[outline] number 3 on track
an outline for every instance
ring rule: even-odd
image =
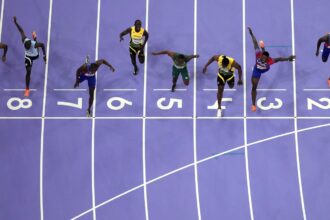
[[[276,104],[272,103],[272,102],[270,103],[266,106],[262,104],[263,102],[267,100],[266,97],[261,97],[263,98],[258,99],[257,104],[258,107],[263,110],[280,109],[283,105],[283,103],[281,99],[277,98],[275,98],[275,100]]]
[[[10,98],[7,102],[7,107],[11,110],[18,110],[22,108],[25,109],[31,108],[32,106],[32,101],[29,99],[21,99],[17,97],[14,97]],[[16,104],[16,105],[13,104],[17,103]]]

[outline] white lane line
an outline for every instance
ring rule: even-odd
[[[196,114],[197,100],[197,59],[194,59],[194,87],[193,108],[193,142],[194,162],[194,168],[195,186],[196,202],[198,218],[199,220],[203,219],[201,218],[200,197],[199,191],[198,172],[198,167],[197,162],[198,158],[197,153],[197,123],[196,118],[197,112]],[[197,11],[198,4],[197,0],[194,0],[194,54],[197,54]]]
[[[284,92],[288,90],[286,89],[257,89],[257,91],[269,91],[280,92]]]
[[[147,185],[156,182],[169,176],[189,168],[195,165],[195,162],[194,162],[181,167],[176,169],[150,180],[146,183]],[[236,151],[244,149],[246,146],[245,144],[240,146],[239,146],[213,155],[197,161],[197,164],[200,164],[216,158]],[[141,184],[122,193],[103,202],[97,205],[95,208],[99,208],[122,197],[143,187],[144,185],[145,184]],[[247,147],[252,147],[259,144],[280,138],[295,134],[296,131],[292,131],[290,132],[289,132],[273,136],[253,142],[247,144]],[[300,133],[312,130],[326,127],[330,127],[330,123],[326,123],[328,124],[317,125],[319,126],[308,127],[303,129],[298,130],[297,132]],[[71,219],[71,220],[75,220],[93,211],[93,209],[92,208],[87,210],[72,218]]]
[[[171,91],[171,89],[153,89],[153,91]],[[179,92],[186,91],[187,91],[187,89],[175,89],[175,91],[181,91]]]
[[[76,92],[87,91],[87,89],[53,89],[53,91],[58,91],[62,92],[61,91],[65,92],[69,91],[67,92]]]
[[[1,9],[0,25],[0,41],[1,43],[2,36],[2,32],[3,20],[4,8],[5,0],[2,0]]]
[[[203,91],[218,91],[218,89],[210,89],[207,88],[203,89]],[[224,91],[233,92],[237,91],[235,90],[237,89],[224,89]]]
[[[96,214],[95,203],[96,205],[95,198],[95,123],[96,103],[96,98],[97,88],[95,88],[94,96],[93,109],[92,128],[92,132],[91,155],[91,181],[92,187],[91,185],[92,196],[93,220],[96,220]],[[95,60],[99,60],[99,40],[100,20],[100,14],[101,0],[98,0],[97,11],[96,37],[95,54]],[[97,81],[97,75],[99,74],[95,75]]]
[[[301,175],[301,170],[299,152],[298,132],[297,117],[297,97],[296,76],[296,67],[295,62],[296,61],[292,62],[293,72],[293,89],[294,93],[293,94],[294,110],[294,114],[295,120],[294,118],[295,140],[296,147],[295,145],[297,166],[298,180],[299,190],[300,194],[301,204],[303,219],[306,220],[306,214],[304,198],[302,182]],[[292,54],[295,55],[295,43],[294,14],[294,4],[293,0],[291,0],[291,5],[290,3],[291,9],[291,26],[292,50]]]
[[[22,92],[20,91],[25,91],[25,89],[3,89],[3,91],[8,91],[6,92],[13,91],[17,91]],[[38,90],[36,89],[29,89],[29,90],[34,92]],[[46,63],[46,65],[47,65],[47,64]]]
[[[48,75],[49,69],[49,58],[50,48],[51,32],[52,16],[52,12],[53,0],[50,0],[49,11],[47,38],[47,41],[46,56],[48,60],[45,65],[44,89],[43,94],[42,118],[41,119],[41,128],[40,149],[40,177],[39,175],[40,181],[40,193],[40,219],[43,220],[44,218],[44,213],[43,192],[43,168],[44,148],[44,139],[45,121],[47,90]]]
[[[330,91],[330,89],[304,89],[302,90],[307,92],[310,91]]]
[[[103,89],[103,91],[137,91],[137,89],[127,89],[121,88],[123,89],[117,88],[119,89]]]
[[[153,116],[147,117],[131,116],[127,117],[123,116],[124,117],[108,116],[100,116],[98,117],[92,117],[96,120],[144,120],[142,119],[151,120],[191,120],[194,118],[192,117],[178,117],[172,116],[174,117],[168,116],[169,117]],[[91,118],[79,116],[74,117],[70,116],[55,116],[39,117],[41,116],[35,117],[19,117],[21,116],[15,117],[1,117],[0,115],[0,120],[20,120],[24,119],[25,120],[39,120],[43,119],[48,120],[69,120],[82,119],[91,120]],[[295,118],[296,117],[278,117],[274,116],[276,117],[246,117],[247,120],[294,120]],[[301,116],[296,118],[298,119],[299,120],[330,120],[330,116]],[[213,117],[196,117],[197,120],[211,120],[218,119],[216,120],[227,119],[235,119],[242,120],[245,118],[243,117],[234,117],[236,116],[230,117],[231,116],[225,117],[221,117],[221,119],[218,118],[220,117],[211,116]]]
[[[143,99],[143,110],[142,131],[142,151],[143,171],[143,188],[144,198],[145,216],[146,220],[149,220],[148,200],[147,183],[146,185],[147,180],[147,176],[146,171],[147,173],[146,165],[147,167],[146,160],[146,118],[147,112],[146,114],[147,102],[147,77],[148,73],[147,69],[148,57],[148,41],[145,46],[145,53],[144,74],[144,78]],[[146,24],[145,26],[146,30],[149,30],[149,0],[146,0]]]
[[[248,154],[247,127],[247,118],[246,120],[247,114],[247,102],[246,100],[247,96],[246,91],[247,87],[246,85],[247,81],[245,77],[243,86],[244,90],[244,141],[245,161],[246,174],[247,188],[249,205],[250,215],[251,220],[254,220],[254,215],[252,199],[251,192],[250,179],[249,168]],[[242,28],[243,34],[243,65],[244,67],[243,72],[243,76],[247,76],[246,75],[246,70],[247,66],[246,61],[246,18],[245,20],[246,14],[246,4],[245,0],[242,0],[243,21],[242,22],[243,24]]]

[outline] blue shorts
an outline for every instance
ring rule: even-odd
[[[330,53],[330,48],[328,48],[325,46],[324,46],[322,54],[322,61],[325,62],[327,61]]]
[[[258,68],[254,67],[252,75],[253,78],[260,78],[262,74],[263,74],[269,70],[261,70],[263,71],[256,69]]]
[[[88,80],[88,84],[89,88],[95,88],[96,84],[96,79],[95,75],[93,76],[87,76],[83,74],[81,76],[80,74],[79,81],[80,83],[86,80]]]

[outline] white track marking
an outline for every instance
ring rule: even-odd
[[[247,81],[245,75],[246,77],[246,67],[247,69],[246,60],[246,19],[245,21],[246,13],[246,4],[245,0],[242,0],[242,9],[243,19],[242,24],[243,24],[242,28],[243,36],[243,76],[245,77],[243,86],[244,92],[244,139],[245,161],[246,175],[247,187],[249,206],[250,216],[251,220],[254,220],[254,216],[252,199],[251,194],[250,178],[249,169],[248,153],[247,136],[247,119],[246,121],[247,113],[247,106],[246,96],[247,98],[246,91],[247,87],[246,85]]]
[[[153,89],[153,91],[171,91],[171,89]],[[175,89],[175,91],[182,92],[187,91],[187,89]]]
[[[103,91],[134,91],[134,92],[138,90],[136,89],[123,89],[117,88],[119,89],[103,89]]]
[[[303,189],[301,177],[301,169],[300,165],[299,148],[298,134],[297,115],[297,98],[296,77],[296,67],[295,62],[292,62],[293,74],[293,93],[294,111],[294,115],[295,119],[294,120],[295,138],[295,142],[296,146],[295,145],[296,154],[297,170],[298,176],[298,180],[300,196],[301,204],[303,219],[307,220],[306,215],[306,213],[304,199]],[[291,26],[292,50],[292,54],[295,55],[295,40],[294,19],[294,4],[293,0],[291,0],[291,5],[290,3],[291,9]]]
[[[286,89],[257,89],[257,91],[268,91],[281,92],[285,92],[288,90]]]
[[[62,91],[65,92],[84,92],[88,90],[86,89],[53,89],[53,91],[62,92]]]
[[[95,203],[96,205],[95,198],[95,122],[96,102],[96,98],[97,88],[95,87],[94,95],[93,110],[92,127],[92,131],[91,158],[91,181],[92,187],[91,185],[92,196],[93,216],[93,220],[96,220],[96,214]],[[95,60],[99,60],[99,40],[100,20],[100,16],[101,0],[98,0],[97,9],[97,13],[96,36],[95,55]],[[97,73],[95,76],[97,81]]]
[[[302,90],[306,92],[310,92],[317,91],[315,92],[324,91],[330,91],[330,89],[304,89]]]
[[[0,41],[1,43],[2,36],[2,32],[3,20],[4,8],[5,0],[2,0],[1,9],[0,25]]]
[[[203,91],[218,91],[218,89],[212,89],[207,88],[203,89]],[[237,89],[224,89],[224,91],[233,92],[237,91],[235,90]]]
[[[146,220],[149,220],[148,199],[147,187],[146,180],[147,182],[146,165],[146,117],[147,97],[147,73],[148,53],[148,41],[145,46],[145,53],[144,74],[144,78],[143,99],[143,117],[142,122],[143,126],[142,131],[142,151],[143,171],[143,186],[144,198],[145,214]],[[145,26],[146,30],[149,30],[149,0],[146,0],[146,24]]]
[[[330,127],[330,123],[326,123],[328,124],[324,124],[316,126],[309,127],[295,131],[296,130],[289,132],[273,136],[260,140],[256,141],[233,148],[223,152],[221,152],[197,161],[197,164],[200,164],[216,158],[238,150],[242,150],[246,148],[247,147],[245,146],[250,147],[266,142],[291,135],[293,135],[296,133],[300,133],[312,130],[326,127]],[[189,168],[195,166],[195,162],[194,162],[181,167],[164,174],[151,180],[150,180],[146,183],[147,185],[156,182],[169,176]],[[99,204],[94,208],[99,208],[109,203],[141,188],[145,185],[143,184],[139,185],[126,191]],[[93,209],[91,208],[70,219],[73,220],[77,219],[91,212]]]
[[[197,162],[198,158],[197,153],[197,123],[196,119],[197,97],[197,59],[194,59],[194,86],[193,107],[193,141],[194,161],[194,168],[195,186],[196,202],[198,218],[200,220],[202,219],[201,215],[200,200],[199,188],[198,175],[198,167]],[[198,0],[194,0],[194,53],[196,56],[197,52],[197,14]]]
[[[18,92],[25,91],[25,89],[3,89],[3,91],[9,92],[13,91],[16,92],[17,91]],[[38,90],[36,89],[29,89],[29,90],[34,92]]]
[[[41,124],[40,153],[40,177],[39,175],[40,181],[40,219],[43,220],[44,218],[44,214],[43,193],[43,167],[44,147],[44,136],[45,122],[46,104],[47,88],[49,65],[49,54],[50,48],[51,32],[52,16],[52,12],[53,0],[50,0],[48,20],[47,42],[46,55],[48,62],[46,62],[45,67],[44,88],[42,111]]]

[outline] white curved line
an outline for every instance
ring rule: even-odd
[[[292,131],[278,135],[273,136],[258,141],[252,142],[246,145],[248,147],[255,145],[272,140],[283,137],[288,136],[292,134],[295,134],[295,132],[299,133],[307,131],[330,126],[330,123],[326,123],[328,124],[324,124],[316,126],[309,127],[295,131]],[[153,183],[159,180],[176,173],[186,169],[195,165],[195,163],[191,163],[189,164],[174,170],[155,178],[146,182],[146,185]],[[143,187],[144,187],[144,184],[140,184],[142,185],[137,186],[126,191],[99,204],[95,206],[95,209],[105,205],[123,196]],[[237,147],[205,158],[201,160],[197,161],[196,165],[197,164],[203,163],[207,161],[226,154],[245,148],[245,144]],[[92,211],[93,211],[93,208],[90,209],[70,219],[73,220],[77,219],[79,218]]]

